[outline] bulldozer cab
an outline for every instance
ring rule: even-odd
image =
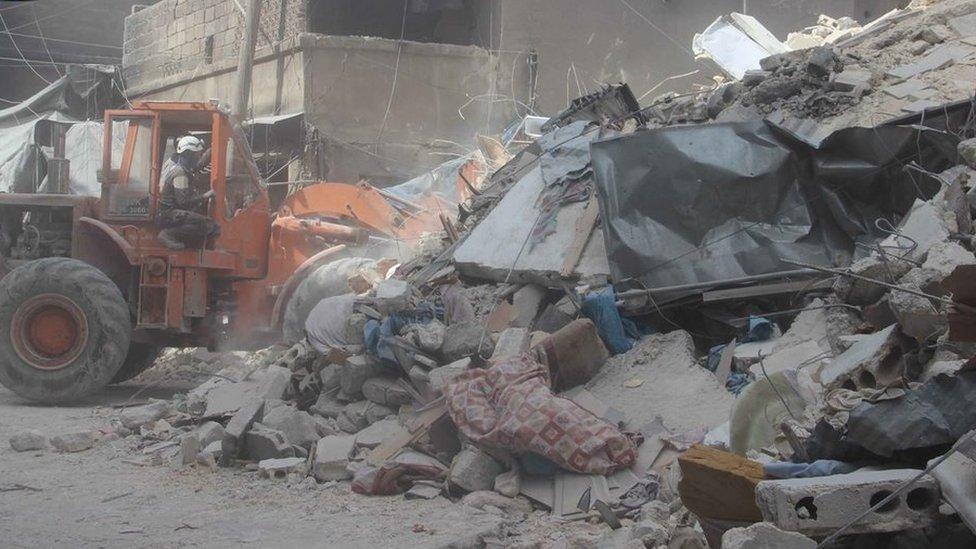
[[[268,214],[266,193],[244,136],[231,122],[227,114],[210,104],[190,103],[141,102],[133,104],[133,109],[106,112],[102,166],[103,180],[100,218],[105,222],[130,224],[151,232],[158,213],[162,167],[175,151],[175,142],[183,136],[193,135],[203,140],[207,147],[192,183],[198,191],[214,190],[214,198],[208,205],[208,215],[221,226],[221,233],[235,237],[232,221],[239,215],[257,210]]]

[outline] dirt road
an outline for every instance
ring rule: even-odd
[[[48,436],[104,428],[115,411],[111,406],[126,401],[140,386],[112,386],[90,400],[97,403],[55,408],[35,406],[0,387],[0,547],[235,547],[246,544],[256,547],[341,547],[357,548],[470,546],[481,534],[503,528],[501,516],[459,505],[441,497],[423,502],[408,501],[400,497],[365,497],[350,493],[347,483],[328,487],[288,486],[286,482],[260,479],[252,472],[232,468],[215,472],[199,468],[177,469],[171,466],[139,466],[124,462],[133,457],[133,440],[120,439],[100,442],[95,448],[75,454],[59,454],[52,450],[17,453],[6,443],[11,435],[26,428],[38,429]],[[145,391],[139,397],[166,398],[188,386],[166,386]]]

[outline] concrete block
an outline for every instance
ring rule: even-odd
[[[831,78],[830,84],[830,88],[837,91],[850,92],[859,89],[865,90],[870,89],[873,76],[869,71],[847,69],[839,73],[834,74]]]
[[[491,361],[497,361],[512,357],[523,353],[528,349],[529,343],[529,332],[528,328],[513,328],[506,328],[500,335],[491,356]]]
[[[473,321],[452,324],[446,328],[444,342],[441,351],[445,361],[455,361],[478,354],[479,350],[484,356],[489,356],[493,350],[493,344],[492,340],[481,323]]]
[[[960,141],[957,147],[957,150],[960,157],[966,164],[969,168],[976,169],[976,138]]]
[[[375,406],[375,404],[369,401],[364,400],[351,403],[345,406],[342,413],[337,419],[337,424],[340,429],[347,433],[354,434],[367,427],[369,423],[366,413],[370,406]]]
[[[363,384],[370,378],[378,375],[382,372],[382,368],[376,359],[365,355],[356,355],[348,357],[343,365],[340,377],[340,385],[343,393],[351,397],[361,393]]]
[[[516,316],[511,325],[516,328],[531,328],[533,322],[538,315],[542,304],[547,294],[548,290],[541,286],[533,284],[529,284],[524,286],[514,293],[512,299],[512,303],[516,310]]]
[[[92,448],[97,440],[97,435],[93,432],[78,432],[66,434],[56,436],[50,439],[51,444],[58,452],[72,453],[84,451]]]
[[[239,409],[226,425],[221,446],[221,465],[225,466],[230,465],[233,459],[237,457],[243,446],[243,437],[254,424],[262,418],[265,403],[263,399],[254,398]]]
[[[409,306],[412,293],[412,288],[409,283],[403,280],[395,279],[387,279],[380,282],[377,286],[375,292],[375,299],[379,311],[385,314],[393,313],[404,309]]]
[[[21,452],[39,450],[45,449],[49,447],[49,443],[47,437],[39,431],[30,429],[16,433],[9,438],[9,444],[14,451]]]
[[[124,409],[121,414],[121,421],[124,426],[129,429],[135,430],[147,423],[158,420],[168,414],[170,410],[170,406],[169,402],[163,401],[159,401],[148,404]]]
[[[295,457],[295,450],[282,432],[257,424],[244,435],[244,447],[246,456],[250,459],[256,461],[279,458]]]
[[[346,468],[355,444],[355,436],[327,436],[319,440],[316,445],[315,455],[312,465],[312,475],[321,482],[345,480],[353,477]]]
[[[438,353],[443,344],[446,331],[446,326],[438,321],[434,320],[426,324],[418,324],[413,327],[414,341],[421,350],[427,353]]]
[[[470,492],[483,491],[489,491],[493,489],[495,478],[504,471],[503,467],[491,457],[478,449],[473,447],[467,447],[455,456],[447,480],[452,484]]]
[[[760,522],[748,527],[729,529],[722,537],[721,549],[815,549],[817,545],[815,541],[801,534],[794,532],[786,532],[767,522]]]
[[[282,432],[289,444],[309,448],[320,438],[318,425],[312,416],[306,412],[298,410],[291,406],[283,405],[266,412],[261,422],[265,426]]]
[[[976,533],[976,462],[958,451],[945,460],[932,471],[932,476],[938,481],[944,497],[953,507],[970,530]]]
[[[327,418],[335,419],[340,416],[346,404],[339,401],[334,395],[323,392],[309,409],[309,412]]]
[[[341,381],[342,365],[329,363],[323,366],[319,370],[319,375],[322,385],[322,392],[334,391],[341,388]]]
[[[442,391],[444,387],[470,367],[471,362],[471,358],[465,358],[441,367],[433,369],[428,373],[431,388],[437,391]]]
[[[365,408],[365,416],[367,424],[371,425],[376,422],[386,418],[397,414],[397,410],[386,406],[370,402]]]
[[[857,342],[821,370],[820,381],[825,387],[836,388],[850,380],[858,387],[873,388],[897,379],[900,374],[897,361],[891,359],[898,346],[898,325],[893,325]]]
[[[220,424],[216,422],[211,421],[203,424],[196,428],[193,433],[198,439],[200,441],[201,447],[205,447],[214,442],[222,441],[225,431],[224,427]]]
[[[287,478],[288,474],[295,473],[305,476],[306,471],[307,459],[299,457],[286,458],[268,459],[258,462],[258,471],[260,476],[268,478],[281,479]]]
[[[401,427],[397,418],[393,417],[388,417],[372,424],[355,435],[355,440],[356,446],[371,449],[379,446],[382,442],[401,431]]]
[[[885,287],[865,281],[846,277],[839,277],[834,286],[834,290],[839,299],[847,303],[855,305],[868,305],[876,302],[888,291]],[[870,255],[854,262],[849,269],[851,273],[862,276],[887,282],[894,283],[909,270],[910,266],[906,261],[890,261],[886,263],[876,255]]]
[[[413,398],[411,393],[404,386],[400,384],[396,378],[384,377],[374,377],[367,380],[362,387],[362,394],[371,402],[389,407],[398,407],[412,402]]]
[[[758,484],[756,498],[764,519],[780,528],[813,536],[827,536],[891,494],[903,483],[916,476],[920,471],[912,469],[896,469],[894,470],[861,472],[825,477],[763,481]],[[940,503],[940,489],[936,480],[926,474],[909,490],[869,515],[849,530],[850,534],[890,532],[922,528],[931,524],[937,516]]]
[[[191,465],[197,462],[200,451],[203,446],[198,436],[194,433],[190,433],[183,436],[180,440],[180,448],[178,462],[183,466]]]

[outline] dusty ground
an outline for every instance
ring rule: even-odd
[[[110,387],[92,400],[99,403],[62,408],[36,407],[0,387],[0,547],[227,547],[251,544],[257,547],[438,547],[501,527],[501,517],[455,504],[443,498],[417,503],[398,497],[365,497],[349,493],[348,484],[310,489],[280,481],[258,479],[254,473],[238,470],[222,470],[215,473],[199,469],[177,470],[169,466],[143,467],[123,462],[133,456],[125,439],[105,442],[86,452],[65,455],[50,451],[16,453],[6,443],[11,434],[26,428],[36,428],[49,435],[103,428],[114,410],[108,406],[126,401],[140,386]],[[165,398],[187,386],[167,386],[148,390],[143,396]]]

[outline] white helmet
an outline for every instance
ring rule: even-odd
[[[196,137],[192,136],[186,136],[178,139],[176,152],[181,153],[188,151],[200,152],[204,150],[204,145],[203,141]]]

